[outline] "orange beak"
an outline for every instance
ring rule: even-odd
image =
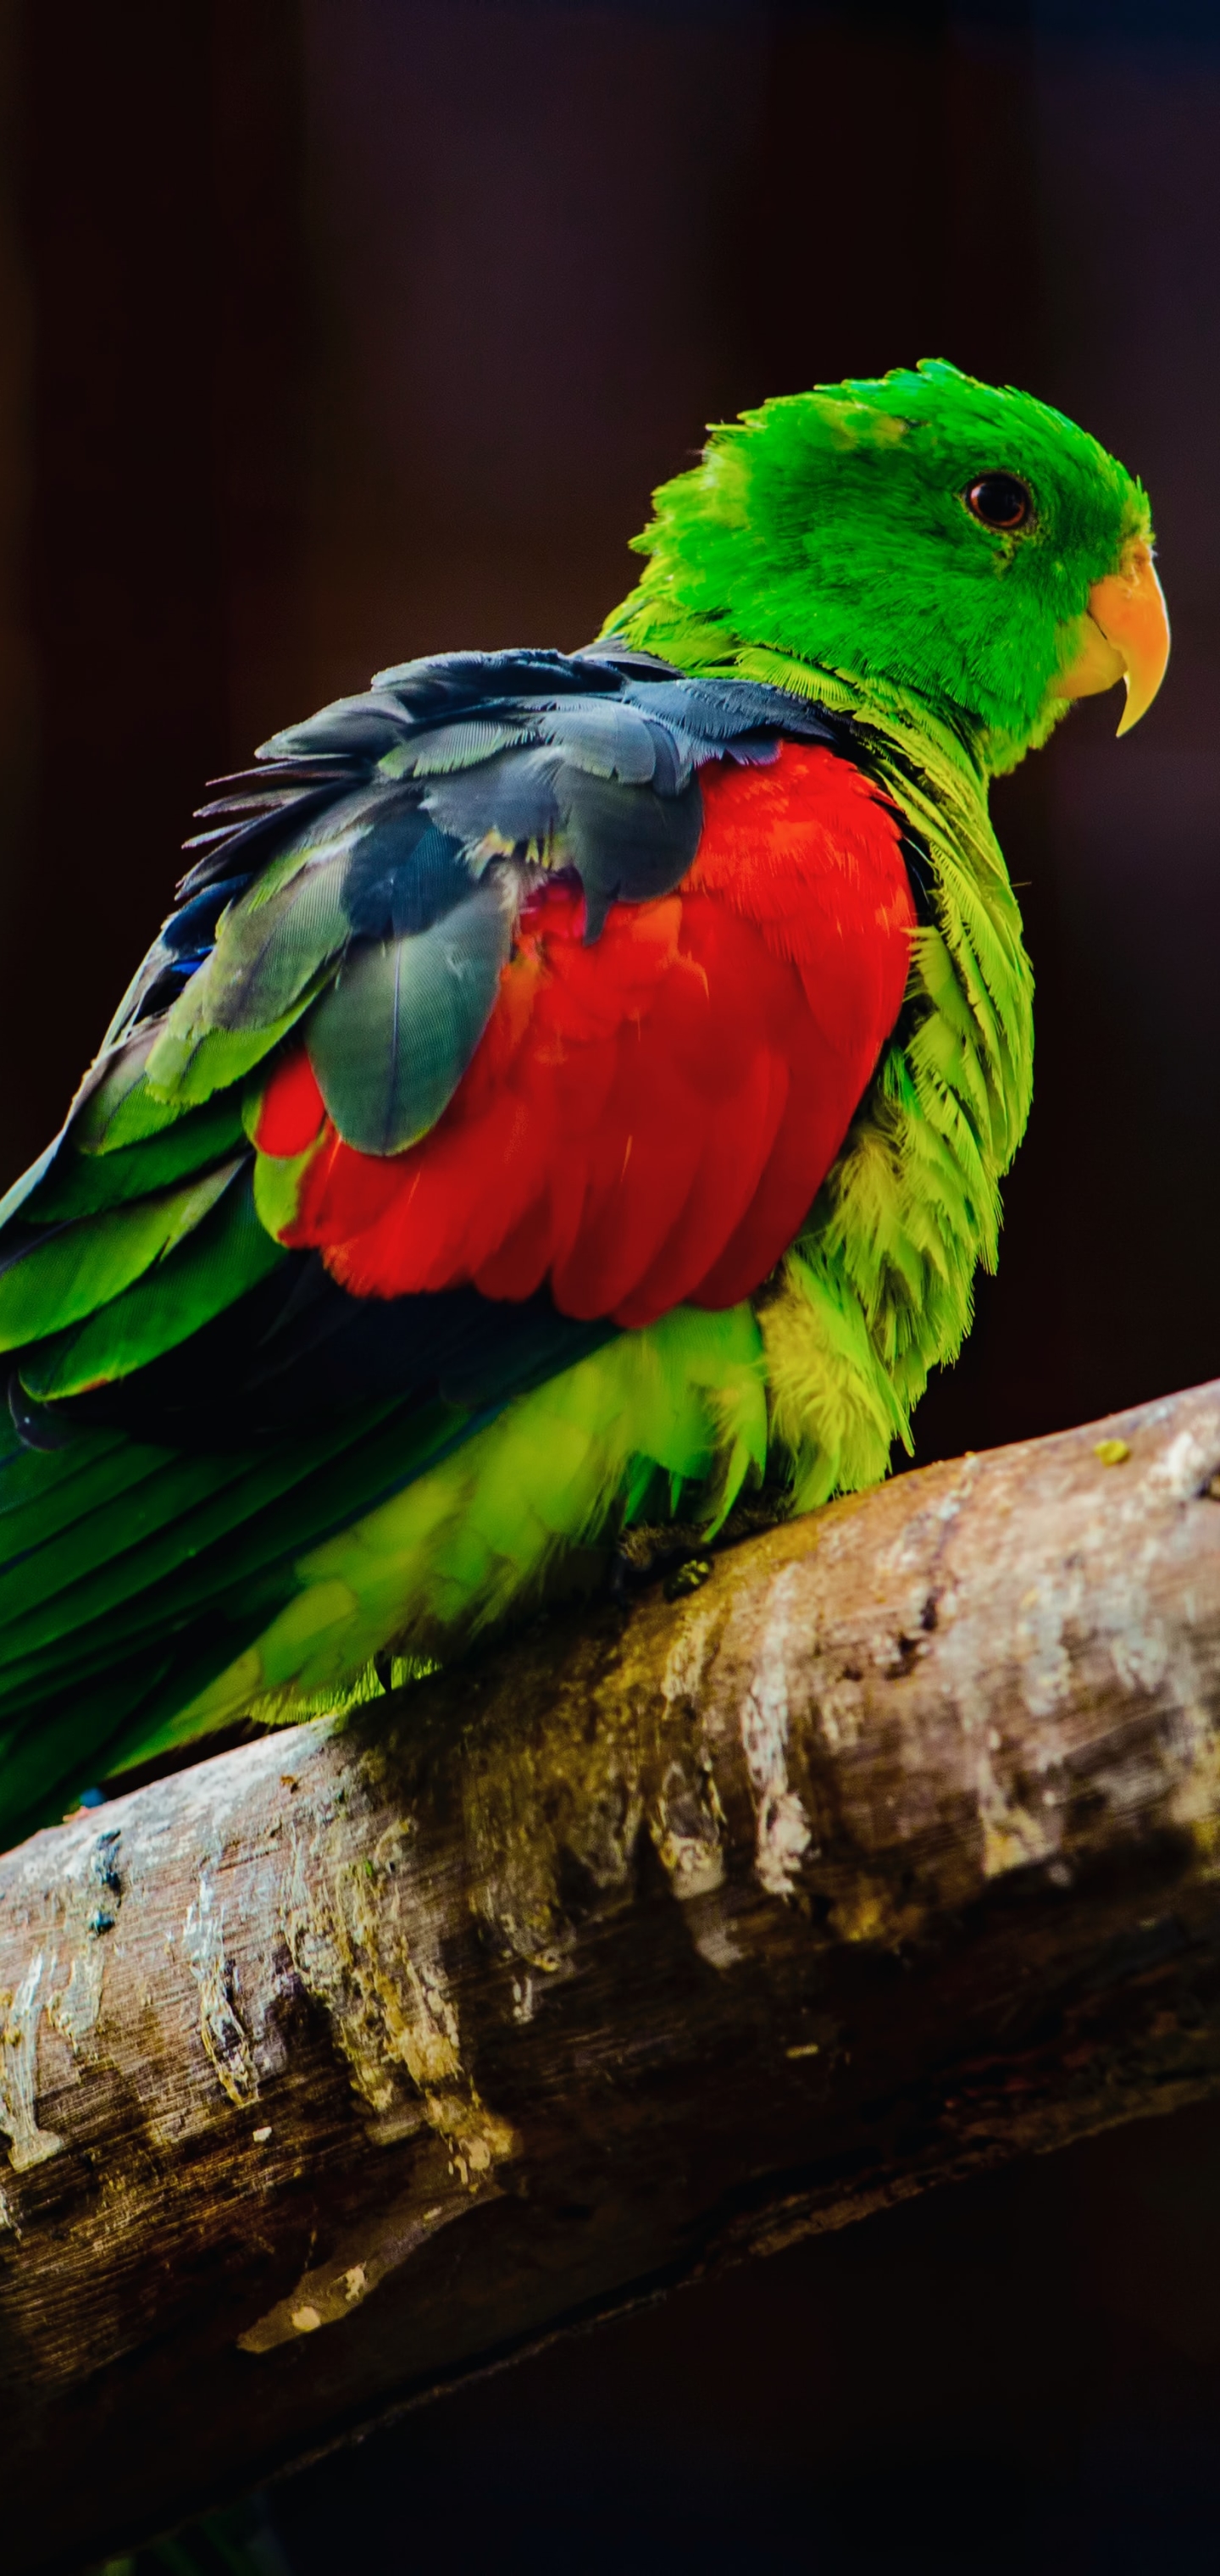
[[[1123,679],[1126,686],[1126,705],[1117,731],[1120,736],[1130,731],[1154,700],[1163,679],[1170,652],[1170,630],[1166,605],[1147,539],[1138,539],[1130,547],[1119,571],[1095,583],[1090,591],[1078,653],[1052,686],[1052,695],[1074,699],[1104,691]]]

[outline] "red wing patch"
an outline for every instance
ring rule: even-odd
[[[680,1301],[725,1308],[758,1287],[797,1233],[836,1154],[902,1004],[914,914],[895,816],[857,769],[823,748],[786,744],[771,767],[714,763],[701,772],[706,821],[695,863],[678,893],[647,904],[614,906],[597,942],[584,946],[581,891],[559,878],[529,906],[487,1030],[449,1105],[428,1135],[392,1159],[361,1154],[342,1142],[327,1119],[303,1049],[289,1053],[268,1084],[256,1137],[263,1153],[308,1156],[286,1244],[321,1247],[329,1272],[354,1294],[387,1297],[471,1281],[488,1296],[521,1300],[547,1280],[562,1312],[643,1326]]]

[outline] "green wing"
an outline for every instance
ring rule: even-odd
[[[337,1131],[364,1152],[397,1153],[435,1122],[462,1076],[493,1008],[521,897],[548,866],[581,875],[591,938],[610,904],[664,894],[686,873],[702,828],[697,762],[732,741],[740,758],[770,757],[785,703],[776,691],[689,683],[654,662],[525,653],[411,664],[265,747],[258,766],[203,810],[178,902],[131,983],[58,1138],[0,1205],[0,1545],[0,1831],[22,1831],[140,1752],[296,1595],[296,1559],[434,1465],[517,1390],[552,1374],[611,1330],[534,1310],[489,1306],[471,1290],[363,1306],[327,1281],[314,1257],[286,1251],[259,1216],[248,1124],[278,1049],[304,1044]],[[807,709],[798,720],[816,739],[825,720]]]

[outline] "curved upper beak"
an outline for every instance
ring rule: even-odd
[[[1090,591],[1079,650],[1069,666],[1052,685],[1052,694],[1072,699],[1105,691],[1122,678],[1126,685],[1126,705],[1117,731],[1120,736],[1128,732],[1146,711],[1159,690],[1169,658],[1170,630],[1166,605],[1147,539],[1138,539],[1130,548],[1119,571],[1095,583]]]

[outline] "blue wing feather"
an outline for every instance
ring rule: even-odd
[[[167,1168],[186,1170],[211,1133],[190,1102],[223,1097],[289,1022],[305,1037],[333,1120],[349,1142],[374,1153],[398,1151],[440,1114],[479,1042],[511,944],[516,905],[537,864],[576,873],[585,895],[587,939],[596,940],[612,903],[649,901],[677,886],[693,861],[703,823],[698,764],[711,757],[769,761],[784,737],[821,742],[860,760],[862,747],[850,720],[764,684],[689,676],[609,640],[571,656],[544,650],[435,656],[383,670],[364,696],[345,698],[264,743],[252,770],[223,780],[199,813],[201,853],[179,886],[179,900],[139,969],[60,1138],[5,1202],[9,1216],[38,1220],[41,1205],[103,1206],[137,1192],[125,1168],[111,1188],[89,1178],[118,1149],[134,1160],[154,1143]],[[175,1065],[192,1064],[211,1045],[217,1069],[174,1100]],[[0,1240],[0,1257],[22,1258],[31,1240],[19,1228]],[[180,1150],[163,1142],[176,1118],[186,1117]]]

